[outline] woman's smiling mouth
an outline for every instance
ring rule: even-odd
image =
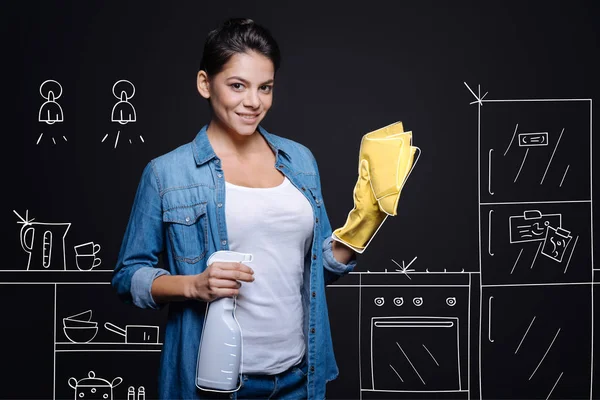
[[[249,114],[235,113],[239,116],[245,121],[252,122],[256,120],[259,115],[260,114]]]

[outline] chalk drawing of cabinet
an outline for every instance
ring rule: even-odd
[[[478,109],[480,246],[481,299],[480,339],[480,398],[485,399],[586,399],[597,398],[593,391],[594,318],[592,201],[591,166],[592,102],[588,99],[508,100],[479,100]]]
[[[483,100],[479,107],[480,195],[481,203],[500,202],[591,201],[591,131],[592,127],[591,112],[591,100],[587,99],[576,100]]]
[[[592,339],[591,334],[591,284],[554,286],[548,285],[512,287],[483,287],[483,297],[481,352],[482,364],[482,398],[487,399],[547,399],[590,399]]]
[[[127,398],[132,387],[136,395],[140,391],[147,399],[156,397],[156,378],[158,371],[162,346],[159,323],[164,314],[151,312],[123,304],[108,282],[88,283],[75,285],[57,285],[55,295],[55,391],[54,398],[73,398],[74,391],[70,381],[84,379],[92,372],[99,378],[110,381],[119,377],[123,383],[112,388],[114,398]]]
[[[77,389],[81,394],[85,384],[93,381],[98,386],[104,381],[111,384],[111,395],[116,399],[126,399],[132,390],[138,395],[147,398],[156,398],[156,379],[162,347],[159,327],[166,316],[163,311],[149,312],[123,304],[116,295],[110,284],[112,271],[36,270],[0,271],[0,298],[4,304],[11,305],[4,316],[12,322],[1,338],[8,338],[5,355],[6,365],[11,369],[5,376],[11,377],[11,385],[4,385],[0,390],[0,398],[20,398],[73,399]],[[33,376],[37,385],[27,385]]]

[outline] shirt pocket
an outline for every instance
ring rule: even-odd
[[[207,202],[203,202],[193,204],[174,207],[163,212],[163,221],[167,226],[167,230],[172,249],[173,255],[176,260],[190,264],[194,264],[203,259],[206,255],[208,244],[208,239]]]

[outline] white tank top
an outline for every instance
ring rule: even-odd
[[[283,183],[272,188],[252,188],[239,186],[226,182],[226,222],[230,250],[253,254],[253,262],[249,264],[254,271],[255,280],[249,283],[243,282],[237,299],[236,316],[242,329],[242,373],[276,374],[286,370],[300,361],[305,351],[303,328],[303,310],[301,294],[305,256],[310,251],[313,234],[313,212],[309,202],[285,176]]]

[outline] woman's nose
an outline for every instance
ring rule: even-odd
[[[247,92],[247,94],[244,99],[244,105],[249,107],[256,108],[260,106],[260,99],[258,93],[254,91],[251,90]]]

